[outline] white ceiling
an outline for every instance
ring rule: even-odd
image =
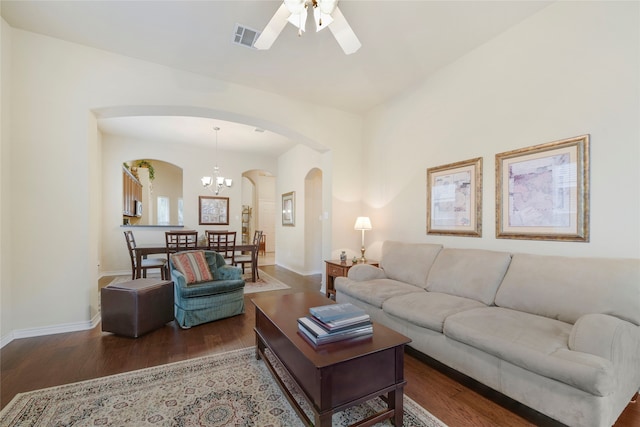
[[[305,34],[298,38],[296,27],[288,24],[270,50],[261,51],[232,44],[235,23],[261,31],[280,5],[281,1],[184,1],[59,1],[1,0],[0,7],[1,16],[14,27],[152,62],[275,93],[303,101],[357,113],[362,113],[408,90],[431,74],[493,38],[548,5],[551,1],[391,1],[341,0],[339,7],[362,43],[362,49],[351,55],[345,55],[329,31],[316,32],[309,23]],[[157,138],[180,137],[190,142],[213,143],[213,120],[203,124],[198,120],[157,118],[112,118],[100,120],[100,125],[104,132]],[[277,151],[286,150],[287,139],[269,132],[259,133],[248,127],[243,133],[242,140],[231,149],[240,149],[246,143],[253,149],[274,143]],[[221,150],[223,141],[230,141],[233,126],[216,120],[221,129],[219,137]],[[195,123],[201,123],[202,129],[194,129]]]

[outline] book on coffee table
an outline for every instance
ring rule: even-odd
[[[315,317],[324,322],[329,322],[349,319],[358,316],[366,315],[366,312],[362,309],[350,303],[343,303],[339,304],[332,304],[314,307],[309,308],[310,313]]]
[[[367,314],[363,315],[345,319],[338,321],[324,322],[312,315],[307,316],[307,318],[319,326],[323,329],[328,332],[335,332],[356,327],[370,325],[371,323],[370,316]]]
[[[307,317],[298,318],[298,328],[301,333],[314,344],[318,345],[365,336],[373,334],[373,328],[370,323],[355,327],[352,327],[334,332],[328,332],[320,327]]]

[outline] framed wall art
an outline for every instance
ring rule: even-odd
[[[295,192],[290,192],[282,195],[282,226],[295,226]]]
[[[496,238],[589,242],[589,134],[567,139],[497,154],[496,155]]]
[[[199,225],[229,225],[229,198],[227,197],[199,196]]]
[[[482,237],[482,157],[427,169],[427,234],[464,236],[473,237]]]

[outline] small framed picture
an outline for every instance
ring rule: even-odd
[[[229,225],[229,197],[219,197],[199,196],[199,225]]]
[[[427,234],[475,237],[482,237],[482,157],[468,160],[427,169]]]
[[[576,137],[502,153],[496,154],[496,238],[568,241],[589,242],[589,134]]]
[[[290,192],[282,195],[282,226],[295,226],[295,192]]]

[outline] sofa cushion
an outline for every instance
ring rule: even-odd
[[[428,275],[426,290],[434,292],[440,292],[476,300],[488,305],[494,304],[496,292],[508,268],[511,258],[510,253],[471,249],[447,249],[442,250],[438,255]]]
[[[209,281],[213,280],[213,274],[212,274],[204,252],[205,251],[188,251],[175,253],[171,255],[171,261],[174,267],[185,277],[186,285]]]
[[[475,300],[447,294],[444,293],[423,291],[419,293],[412,293],[394,297],[388,299],[384,302],[382,307],[385,313],[421,327],[427,328],[441,333],[443,329],[444,321],[448,316],[466,310],[476,308],[485,307],[485,305]]]
[[[383,270],[377,267],[373,266],[369,264],[358,264],[352,266],[349,270],[347,276],[351,279],[355,281],[365,281],[377,279],[382,279],[387,277]]]
[[[179,287],[176,289],[181,299],[189,299],[226,294],[245,289],[244,288],[246,282],[242,279],[237,280],[216,280],[208,282],[201,282],[187,286]],[[191,302],[189,308],[193,308],[197,307],[197,303]],[[186,303],[180,303],[186,308]]]
[[[445,318],[444,332],[446,336],[486,352],[505,361],[537,374],[562,382],[596,396],[606,396],[615,390],[615,373],[611,362],[601,357],[581,352],[568,350],[568,342],[572,325],[561,321],[518,311],[497,307],[487,307],[460,312]]]
[[[335,289],[340,292],[367,303],[377,308],[382,308],[383,302],[392,297],[417,292],[421,293],[425,291],[418,287],[394,280],[388,279],[379,279],[362,282],[356,282],[346,278],[338,277],[335,282]]]
[[[514,254],[510,266],[496,295],[495,305],[556,319],[573,324],[583,315],[593,313],[609,314],[640,326],[640,259],[613,259],[577,258],[523,254]]]
[[[436,257],[442,248],[442,245],[432,244],[415,244],[390,241],[384,241],[382,248],[382,254],[380,265],[388,278],[424,288],[426,284],[427,275]]]

